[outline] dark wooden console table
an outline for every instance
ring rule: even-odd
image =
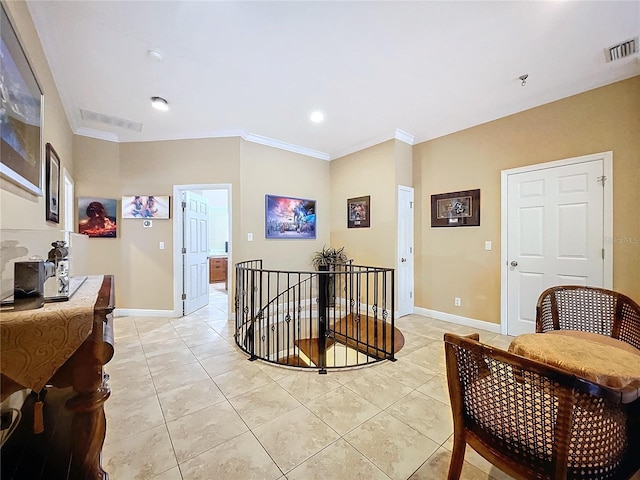
[[[14,434],[2,448],[2,477],[17,480],[23,478],[109,479],[101,464],[101,453],[106,431],[106,421],[103,405],[110,395],[110,389],[103,373],[103,366],[111,360],[114,351],[112,311],[115,307],[114,282],[112,275],[90,276],[67,302],[49,303],[40,309],[16,312],[4,310],[0,313],[0,335],[1,339],[0,374],[2,399],[21,389],[29,389],[33,392],[49,391],[44,396],[44,433],[33,434],[33,414],[23,415],[22,435]],[[29,453],[20,453],[26,463],[33,462],[31,447],[49,442],[56,443],[55,448],[44,445],[46,464],[64,465],[54,475],[42,466],[39,477],[34,477],[30,468],[14,464],[21,447]],[[64,401],[63,413],[54,417],[65,425],[54,425],[52,413],[56,399]],[[61,432],[68,431],[64,438],[65,448],[60,448]],[[25,403],[24,411],[33,405],[34,399]],[[11,454],[5,453],[9,447]]]

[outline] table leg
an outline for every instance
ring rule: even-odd
[[[71,428],[72,455],[70,479],[108,480],[108,474],[101,468],[101,452],[105,437],[106,429],[106,419],[104,411],[104,404],[110,395],[110,388],[103,376],[101,357],[101,344],[91,341],[85,341],[74,356],[73,385],[76,395],[67,401],[66,408],[74,413]],[[101,336],[102,332],[95,332]]]

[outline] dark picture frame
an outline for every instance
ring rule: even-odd
[[[347,199],[347,228],[369,228],[371,215],[370,204],[370,196],[363,196]]]
[[[0,131],[1,148],[0,165],[0,175],[22,188],[38,196],[43,196],[42,186],[43,136],[43,94],[14,29],[5,10],[4,4],[0,3],[0,52],[2,59],[0,63],[0,87],[3,92],[3,109],[5,113],[0,119],[1,126]]]
[[[265,195],[265,238],[270,239],[316,239],[316,200],[273,195]]]
[[[60,167],[61,163],[58,154],[50,143],[46,143],[46,220],[56,223],[59,223],[60,202],[59,203],[60,193]]]
[[[480,189],[470,190],[431,195],[431,227],[451,227],[474,226],[480,226]]]

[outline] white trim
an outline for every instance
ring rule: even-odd
[[[414,145],[414,136],[400,129],[396,129],[395,135],[395,139],[401,141],[410,145]]]
[[[427,309],[420,307],[414,307],[414,314],[420,315],[439,320],[455,324],[467,326],[495,333],[501,333],[501,326],[498,324],[461,316],[433,310]]]
[[[606,177],[604,189],[603,208],[603,236],[604,234],[603,248],[605,253],[603,275],[603,287],[608,289],[613,290],[613,242],[608,242],[607,239],[613,239],[613,153],[610,151],[599,154],[603,156],[603,175]]]
[[[251,133],[241,129],[226,129],[211,131],[205,131],[171,136],[153,137],[148,137],[132,140],[120,140],[117,134],[85,127],[79,127],[75,129],[74,133],[78,135],[110,141],[118,143],[159,141],[191,139],[216,138],[239,137],[247,141],[272,147],[327,161],[331,160],[330,154],[323,152],[277,140],[272,138]]]
[[[331,156],[326,153],[299,146],[267,137],[250,133],[248,133],[242,138],[247,141],[273,147],[316,158],[327,161],[331,161]]]
[[[77,135],[87,137],[104,140],[113,142],[120,143],[119,137],[115,133],[111,133],[106,131],[99,130],[86,127],[79,127],[73,132]]]
[[[116,308],[113,313],[115,317],[126,317],[130,316],[139,317],[149,317],[172,318],[176,318],[175,312],[171,310],[162,310],[140,309],[122,309]]]
[[[603,272],[603,288],[613,289],[613,242],[606,242],[607,237],[613,239],[613,155],[612,151],[598,153],[510,169],[501,171],[501,293],[501,333],[506,334],[507,330],[507,297],[508,293],[507,284],[508,267],[507,248],[508,187],[508,175],[523,173],[599,160],[603,160],[603,173],[606,178],[604,190],[603,217],[603,246],[605,253]]]

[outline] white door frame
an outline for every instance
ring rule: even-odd
[[[174,308],[173,312],[175,317],[183,317],[183,305],[182,294],[184,286],[182,266],[183,220],[183,216],[181,204],[182,200],[182,192],[193,190],[227,190],[228,204],[228,228],[229,233],[228,256],[228,264],[232,266],[232,247],[233,243],[232,238],[232,184],[191,184],[187,185],[173,185],[174,208],[173,227],[173,253],[174,257],[173,266],[174,300]],[[228,268],[227,275],[227,284],[230,285],[229,277],[233,269]],[[228,311],[231,312],[231,295],[229,295],[228,306]]]
[[[396,315],[400,316],[414,313],[415,301],[414,295],[415,271],[414,259],[415,257],[415,244],[414,240],[415,236],[414,214],[415,208],[414,188],[409,186],[397,185],[397,191],[398,217],[400,214],[400,192],[406,192],[411,195],[410,218],[411,225],[409,235],[410,249],[407,268],[409,268],[407,282],[407,287],[409,288],[411,301],[408,302],[406,311],[400,303],[400,293],[399,289],[400,283],[399,276],[397,277],[396,282],[397,297],[398,301],[396,307]],[[399,272],[401,267],[400,262],[402,261],[399,254],[400,246],[400,239],[407,236],[408,232],[400,231],[400,224],[398,221],[397,244],[396,272]]]
[[[74,199],[75,195],[74,191],[75,187],[73,178],[67,168],[63,166],[63,191],[64,209],[60,208],[60,212],[64,214],[63,226],[63,230],[70,232],[75,232],[75,204]]]
[[[524,173],[551,168],[582,163],[602,159],[605,178],[603,210],[603,247],[604,251],[603,282],[604,288],[612,289],[613,283],[613,242],[606,240],[613,238],[613,151],[604,152],[515,168],[501,171],[501,334],[507,334],[507,319],[508,293],[507,286],[508,268],[507,221],[508,215],[507,188],[509,175]]]

